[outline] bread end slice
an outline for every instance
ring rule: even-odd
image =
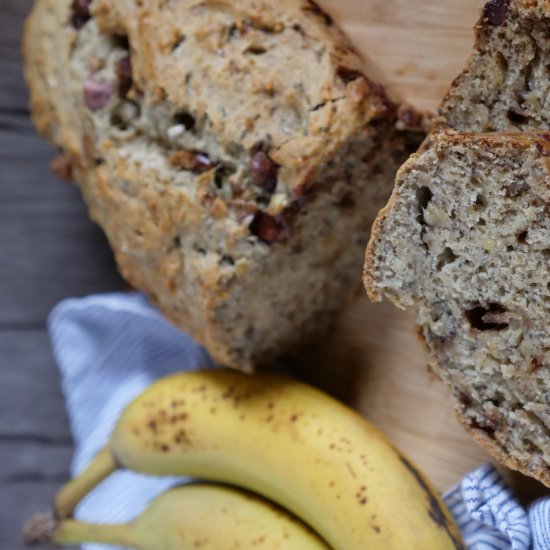
[[[550,486],[550,334],[547,323],[550,314],[550,136],[522,134],[464,134],[442,131],[433,134],[426,150],[413,156],[400,170],[392,197],[376,221],[366,255],[365,284],[371,299],[378,302],[385,296],[401,307],[415,306],[421,335],[426,344],[432,369],[453,389],[459,418],[468,431],[500,461]]]

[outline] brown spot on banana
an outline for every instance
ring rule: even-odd
[[[353,478],[356,479],[357,479],[357,477],[356,473],[353,468],[351,464],[347,462],[346,463],[345,465],[348,470]]]
[[[433,494],[431,489],[421,475],[416,469],[406,458],[401,455],[399,455],[400,460],[415,478],[420,486],[424,491],[427,497],[429,505],[428,515],[433,521],[446,531],[457,550],[467,550],[461,540],[459,540],[453,532],[453,527],[438,501]]]
[[[228,399],[232,397],[232,396],[235,392],[235,387],[233,386],[231,386],[227,388],[227,389],[222,395],[222,399]]]

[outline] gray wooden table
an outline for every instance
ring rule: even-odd
[[[21,72],[20,45],[23,22],[33,0],[0,0],[0,550],[20,550],[19,532],[24,519],[48,506],[55,492],[68,477],[72,443],[59,384],[59,378],[51,353],[45,326],[46,317],[54,305],[64,298],[120,288],[121,284],[108,247],[99,229],[89,221],[77,188],[60,182],[47,169],[55,152],[37,136],[29,119],[26,91]]]

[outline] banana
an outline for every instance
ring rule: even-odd
[[[65,545],[75,545],[90,542],[117,545],[143,550],[189,550],[199,548],[206,550],[242,550],[262,548],[285,550],[328,550],[328,546],[315,534],[298,520],[281,509],[252,494],[225,486],[206,484],[192,484],[171,489],[154,500],[143,514],[131,523],[120,525],[98,525],[66,519],[57,524],[53,517],[38,516],[27,525],[23,538],[29,543]]]
[[[152,475],[186,475],[236,485],[258,493],[286,508],[312,527],[334,550],[404,550],[438,550],[464,548],[458,531],[446,507],[418,470],[390,444],[377,429],[349,408],[313,388],[286,377],[270,374],[246,375],[226,369],[175,374],[155,383],[127,407],[114,430],[109,443],[82,475],[72,481],[58,494],[55,507],[59,518],[68,517],[86,493],[114,470],[124,468]]]

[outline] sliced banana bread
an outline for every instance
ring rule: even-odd
[[[383,89],[365,76],[362,60],[328,15],[312,1],[220,0],[139,1],[135,0],[38,0],[27,24],[24,45],[26,76],[30,87],[33,118],[40,132],[61,149],[64,159],[54,165],[65,176],[70,172],[81,188],[93,219],[106,231],[122,274],[136,287],[145,291],[168,317],[203,343],[220,363],[244,369],[267,361],[325,329],[360,287],[363,250],[374,217],[390,195],[396,170],[423,136],[395,129],[419,122],[417,115],[390,102]]]
[[[413,156],[400,170],[392,197],[375,224],[367,253],[365,281],[371,300],[380,301],[384,295],[401,307],[416,306],[420,333],[428,348],[431,368],[453,388],[458,404],[459,417],[466,428],[502,462],[550,485],[550,296],[550,136],[535,136],[528,134],[458,134],[442,131],[432,135],[426,150]]]
[[[490,0],[484,7],[482,16],[476,27],[476,42],[474,52],[465,69],[456,79],[440,107],[436,125],[440,127],[449,127],[459,131],[473,132],[546,130],[550,128],[550,0]]]

